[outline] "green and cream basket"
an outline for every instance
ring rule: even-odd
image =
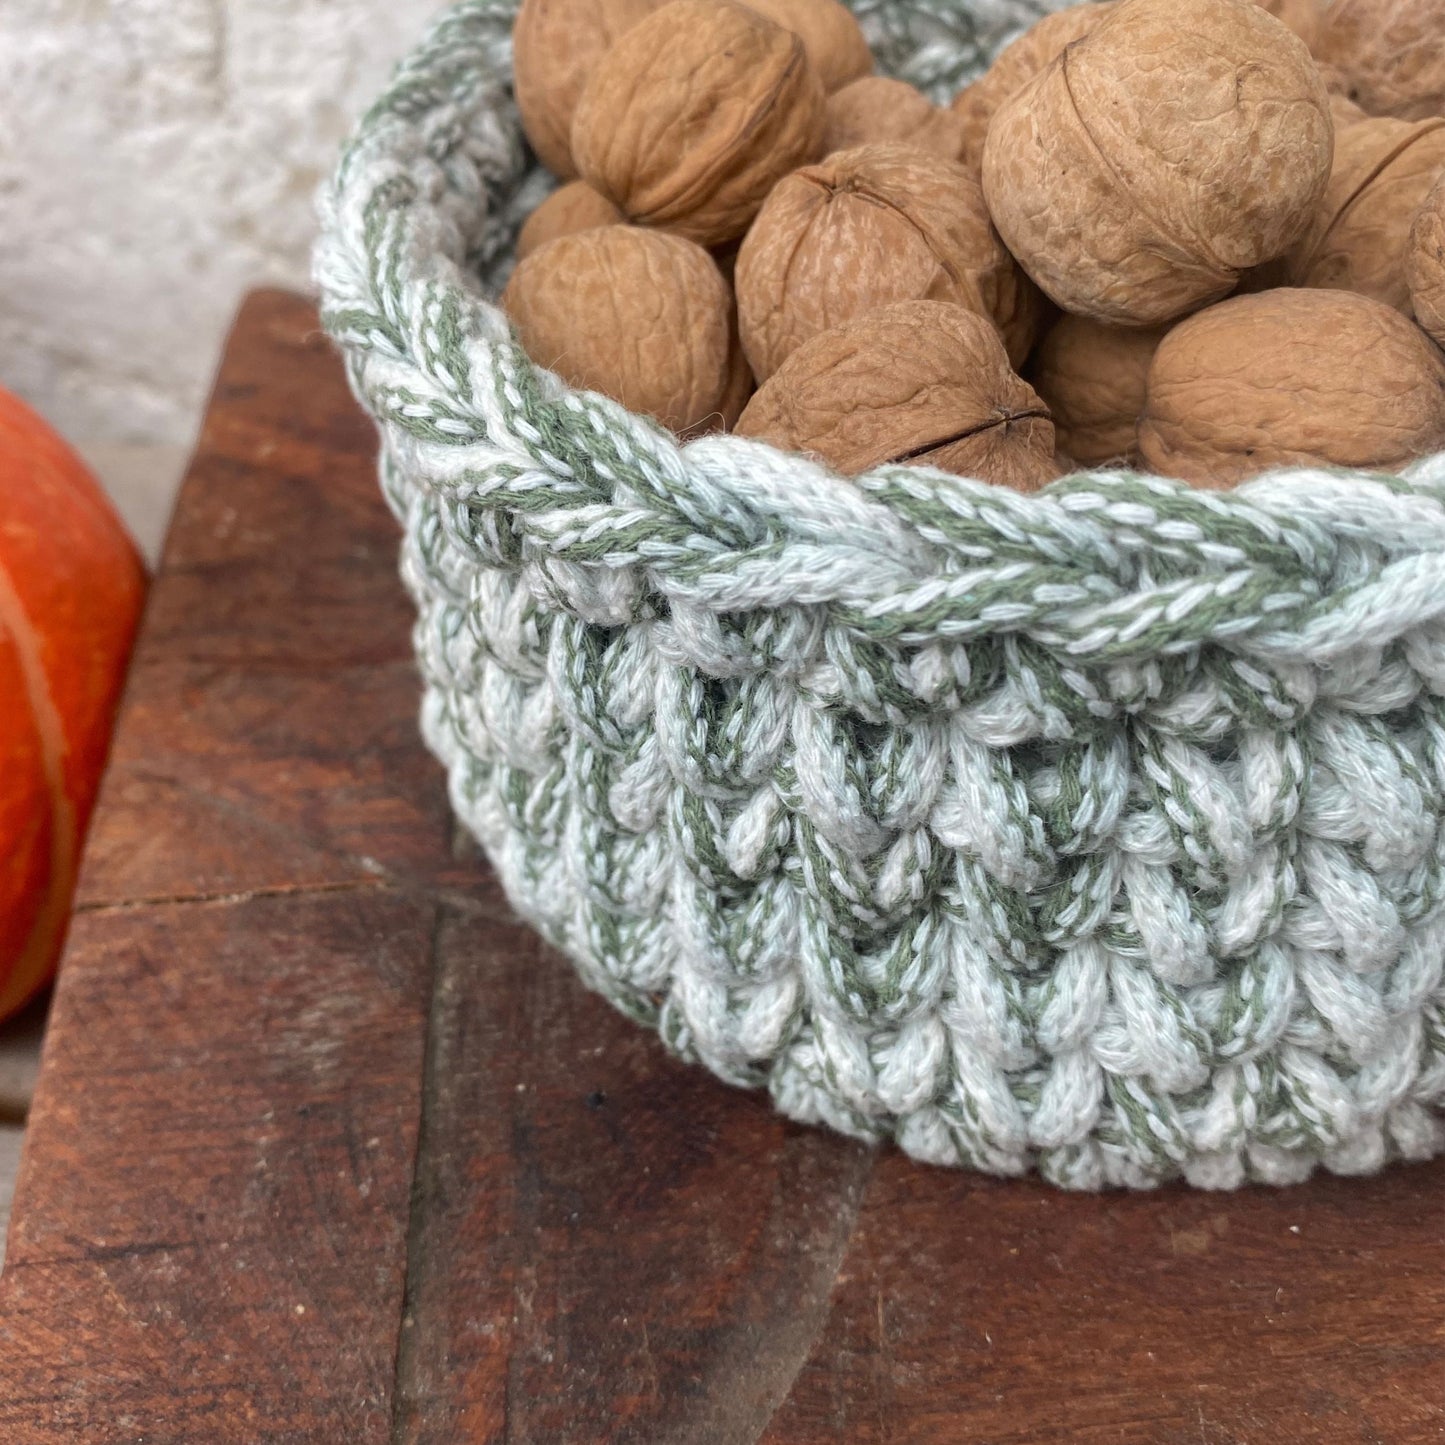
[[[897,1145],[919,1159],[1083,1187],[1297,1182],[1316,1167],[1357,1174],[1445,1149],[1445,455],[1401,477],[1294,469],[1219,494],[1119,471],[1080,472],[1031,497],[923,469],[888,466],[846,483],[805,458],[721,435],[686,445],[603,397],[573,390],[520,351],[494,303],[519,221],[548,188],[522,143],[508,78],[513,3],[470,0],[446,12],[360,125],[325,196],[316,270],[326,320],[382,438],[381,484],[404,529],[402,572],[416,602],[425,738],[448,770],[453,807],[484,845],[514,904],[616,1006],[731,1084],[766,1087],[787,1116]],[[857,7],[884,70],[948,95],[1038,14],[1020,0],[897,0]]]

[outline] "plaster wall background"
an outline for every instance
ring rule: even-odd
[[[184,448],[192,436],[224,329],[242,290],[259,282],[306,286],[315,194],[354,115],[371,99],[397,57],[415,40],[441,0],[6,0],[0,7],[0,383],[17,391],[97,459],[113,456],[117,447]]]

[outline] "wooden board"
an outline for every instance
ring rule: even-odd
[[[1445,1172],[1438,1164],[1287,1190],[1085,1197],[925,1168],[778,1120],[764,1102],[681,1066],[577,983],[565,964],[512,919],[484,863],[454,833],[439,772],[417,742],[408,608],[394,577],[395,530],[372,481],[373,442],[304,301],[258,292],[239,316],[162,565],[98,815],[37,1095],[0,1293],[0,1437],[9,1445],[270,1445],[538,1445],[592,1441],[796,1445],[839,1441],[1115,1445],[1408,1444],[1445,1438]]]

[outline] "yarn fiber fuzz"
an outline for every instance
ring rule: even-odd
[[[325,322],[382,437],[381,485],[403,528],[402,573],[415,600],[425,739],[446,766],[454,810],[483,844],[516,907],[614,1004],[731,1084],[765,1087],[788,1116],[898,1145],[919,1159],[1012,1175],[1035,1169],[1060,1186],[1281,1183],[1434,1155],[1445,1145],[1445,455],[1424,460],[1406,478],[1293,469],[1217,494],[1122,472],[1080,472],[1028,498],[927,470],[885,467],[846,485],[806,459],[732,437],[679,442],[603,397],[574,391],[522,354],[493,303],[518,224],[549,184],[526,157],[509,88],[511,4],[470,0],[445,13],[361,124],[327,193],[316,265]],[[1019,0],[916,0],[858,7],[883,68],[945,96],[1038,14]]]

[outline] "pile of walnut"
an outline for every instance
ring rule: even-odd
[[[848,475],[888,462],[917,463],[1031,491],[1073,466],[1115,462],[1222,488],[1274,465],[1321,464],[1393,471],[1445,444],[1445,0],[1111,0],[1077,5],[1041,20],[945,109],[899,81],[878,77],[857,21],[835,0],[524,0],[515,28],[515,95],[530,144],[563,184],[526,221],[503,304],[533,360],[688,437],[723,428],[813,456]]]

